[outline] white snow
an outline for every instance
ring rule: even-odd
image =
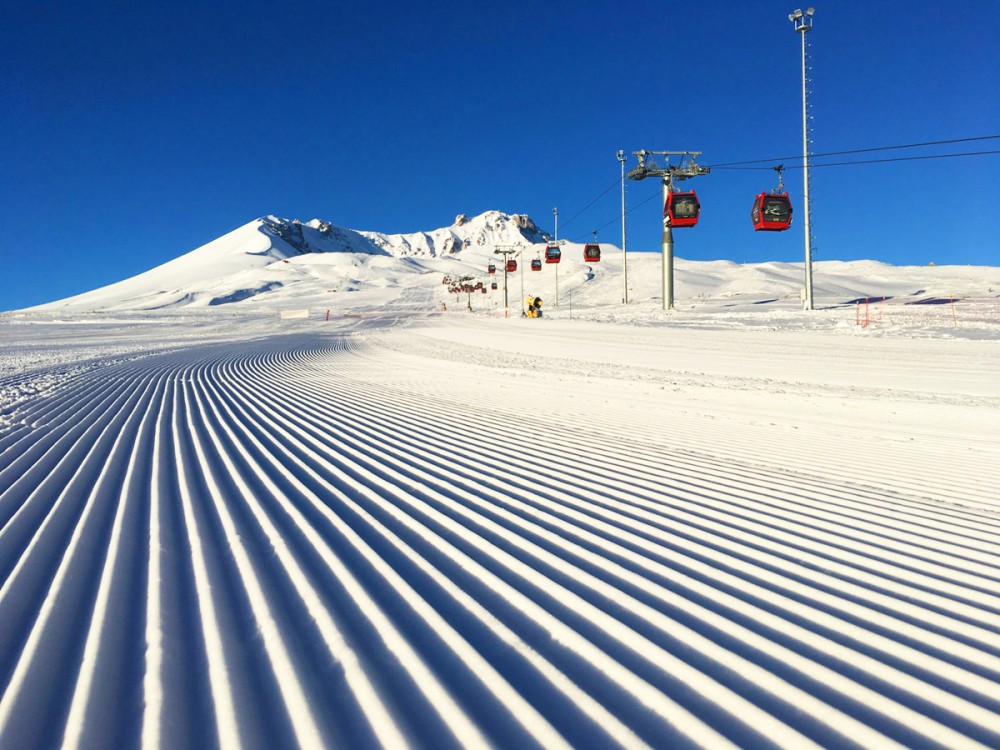
[[[622,253],[605,244],[600,264],[583,264],[581,245],[564,245],[564,263],[531,273],[526,264],[544,246],[532,243],[508,281],[506,314],[501,263],[498,291],[451,294],[442,277],[482,279],[494,247],[520,243],[514,221],[495,211],[445,229],[403,236],[342,230],[320,221],[300,224],[307,254],[264,227],[291,226],[269,216],[146,274],[72,299],[0,316],[0,747],[412,746],[435,747],[997,747],[1000,739],[1000,268],[895,267],[873,262],[815,263],[816,311],[801,311],[802,264],[677,261],[676,311],[661,310],[659,254],[629,253],[629,305],[622,304]],[[543,297],[542,319],[519,317],[524,293]],[[471,240],[463,251],[441,252],[448,237]],[[310,317],[280,320],[280,311],[303,309]]]

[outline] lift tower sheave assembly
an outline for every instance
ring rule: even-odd
[[[662,247],[662,275],[663,307],[665,311],[674,309],[673,277],[673,239],[672,230],[675,222],[680,226],[693,226],[697,221],[700,206],[692,190],[690,195],[682,194],[685,200],[677,202],[677,212],[671,210],[674,195],[674,183],[698,176],[709,174],[711,168],[699,166],[695,160],[703,152],[677,151],[660,151],[640,150],[632,153],[638,157],[638,166],[628,172],[628,179],[638,181],[651,177],[660,177],[663,185],[663,203],[664,209]],[[669,165],[670,156],[681,156],[681,164],[677,166]],[[667,159],[663,167],[658,166],[651,157],[662,156]],[[683,219],[679,218],[683,204]]]

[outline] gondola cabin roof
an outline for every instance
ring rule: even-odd
[[[751,213],[751,218],[755,231],[783,231],[788,229],[792,222],[793,211],[790,199],[787,193],[761,193],[755,197]]]
[[[700,214],[700,203],[694,190],[685,192],[669,192],[664,208],[664,219],[669,218],[671,227],[691,227],[697,224]]]

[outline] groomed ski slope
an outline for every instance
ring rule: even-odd
[[[579,747],[1000,747],[1000,364],[995,341],[858,337],[835,332],[626,327],[565,320],[503,320],[448,314],[393,326],[371,321],[269,323],[193,330],[188,338],[153,324],[38,323],[32,336],[45,341],[48,327],[74,362],[23,354],[31,365],[0,377],[4,403],[0,434],[0,747]],[[101,345],[74,351],[102,331]]]

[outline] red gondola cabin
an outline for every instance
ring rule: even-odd
[[[531,260],[531,271],[541,271],[542,267],[541,260],[536,258]]]
[[[545,254],[545,260],[546,264],[558,264],[561,259],[561,250],[559,246],[551,245],[546,247]]]
[[[599,262],[601,259],[601,253],[599,244],[586,244],[584,250],[584,262]]]
[[[488,266],[488,273],[491,274],[495,274],[496,272],[496,266],[492,263],[491,262]]]
[[[670,219],[670,227],[691,227],[697,224],[700,213],[700,203],[694,190],[686,192],[669,192],[664,209],[664,219]]]
[[[517,270],[517,261],[513,259],[506,260],[505,270],[508,272],[513,272]]]
[[[790,227],[792,220],[792,205],[787,193],[760,193],[754,200],[751,217],[755,231],[781,231],[786,230]]]

